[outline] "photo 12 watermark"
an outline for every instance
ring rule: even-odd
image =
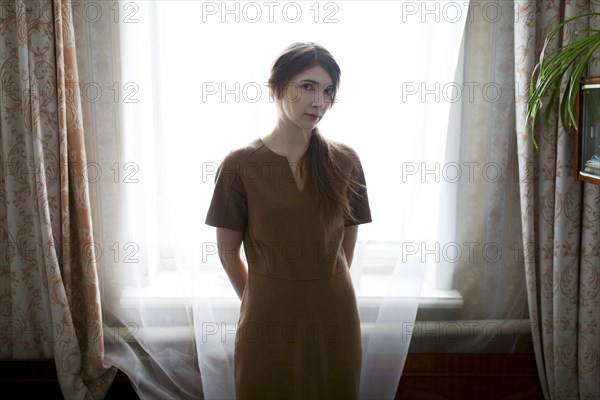
[[[142,14],[140,11],[147,1],[114,1],[109,0],[89,1],[84,1],[72,0],[67,4],[71,7],[72,17],[74,21],[82,21],[89,24],[98,23],[117,23],[132,24],[139,23]],[[48,1],[33,1],[19,2],[4,0],[0,0],[0,19],[11,18],[18,14],[25,15],[29,22],[38,22],[53,23],[55,16],[55,11],[56,3]],[[4,25],[0,27],[0,33],[5,27]]]
[[[419,23],[458,23],[464,21],[471,23],[477,20],[482,20],[488,23],[498,23],[507,13],[498,2],[490,1],[478,2],[480,1],[457,1],[435,0],[424,0],[420,1],[401,1],[401,19],[402,23],[418,22]]]
[[[400,164],[401,180],[402,183],[433,183],[438,184],[443,182],[452,184],[465,183],[471,184],[476,182],[497,183],[505,182],[512,178],[512,182],[519,183],[519,171],[517,167],[497,162],[464,161],[460,162],[419,162],[405,161]]]
[[[315,242],[307,246],[294,241],[262,241],[258,247],[254,244],[250,242],[245,245],[242,259],[248,263],[261,262],[270,265],[277,265],[281,263],[302,265],[306,263],[332,263],[337,261],[340,256],[339,251],[339,244],[332,242]],[[236,256],[238,248],[227,248],[224,243],[220,244],[214,241],[204,241],[201,245],[201,258],[202,264],[217,259],[219,254]]]
[[[415,82],[406,81],[401,84],[401,97],[402,103],[416,102],[425,103],[475,103],[479,102],[492,103],[498,103],[502,101],[516,101],[516,95],[521,93],[519,82],[505,84],[494,82]]]
[[[74,18],[81,17],[86,23],[95,23],[106,22],[130,24],[135,24],[140,22],[141,15],[140,8],[140,4],[144,5],[144,2],[136,1],[130,1],[122,2],[121,1],[70,1],[73,7],[74,13],[79,13],[79,15],[74,15]]]
[[[404,241],[401,245],[400,261],[405,264],[413,263],[418,264],[430,262],[437,264],[443,262],[451,264],[462,262],[472,263],[473,262],[482,262],[491,264],[495,264],[505,262],[511,262],[518,263],[523,261],[524,254],[529,255],[532,253],[524,251],[523,242],[516,242],[508,244],[491,241],[485,242],[471,241],[455,242],[457,241],[445,242],[436,241],[430,242]]]
[[[92,242],[82,243],[60,242],[38,243],[31,241],[16,241],[9,238],[0,242],[0,252],[2,265],[7,265],[13,262],[59,263],[61,259],[59,253],[66,252],[71,252],[73,248],[81,254],[81,261],[92,263],[96,263],[104,260],[116,265],[121,264],[136,264],[140,263],[139,255],[140,255],[141,246],[135,241],[120,242],[116,241],[106,243]]]
[[[257,103],[266,98],[269,103],[274,103],[275,99],[270,90],[268,82],[210,82],[206,81],[201,83],[201,99],[202,103],[237,103],[248,103],[252,104]],[[282,91],[283,98],[292,103],[300,101],[303,96],[312,96],[314,101],[322,101],[326,103],[336,103],[339,101],[337,97],[332,98],[319,93],[319,89],[308,92],[303,91],[302,85],[295,82],[287,83]]]
[[[224,343],[228,340],[233,340],[237,337],[236,341],[250,343],[259,343],[263,345],[276,345],[282,343],[300,343],[300,342],[329,344],[341,341],[341,330],[337,323],[330,321],[299,322],[295,321],[274,321],[248,322],[243,324],[235,323],[235,324],[223,322],[207,322],[203,321],[201,327],[201,339],[203,343],[215,340]]]
[[[137,335],[140,330],[139,324],[132,322],[128,322],[121,326],[114,328],[103,327],[101,322],[93,321],[82,323],[67,319],[43,323],[33,320],[24,320],[14,319],[10,321],[2,321],[0,324],[0,340],[13,342],[34,340],[47,343],[54,343],[60,341],[61,346],[72,344],[77,344],[79,340],[77,332],[85,332],[86,336],[86,341],[91,344],[99,342],[103,343],[106,340],[113,342],[137,340]]]
[[[222,1],[218,2],[205,1],[201,2],[201,20],[202,24],[217,23],[245,23],[249,24],[264,23],[284,23],[295,24],[301,22],[306,22],[331,24],[339,23],[340,2],[315,2],[306,1],[296,2],[292,1],[288,2],[270,1],[259,2],[251,1]]]
[[[403,343],[440,344],[446,344],[463,343],[474,340],[479,340],[484,339],[489,340],[494,338],[512,336],[519,336],[523,335],[528,336],[532,334],[532,327],[529,321],[515,320],[507,320],[503,321],[495,320],[455,320],[451,321],[434,321],[402,322],[401,330]]]
[[[107,102],[129,104],[133,103],[135,104],[140,103],[141,96],[140,89],[140,85],[136,82],[71,82],[67,81],[65,84],[65,89],[68,94],[78,93],[81,103],[94,103]],[[58,98],[57,81],[47,81],[42,83],[37,81],[33,83],[27,80],[4,79],[1,83],[1,95],[0,99],[2,103],[20,102],[24,98],[29,98],[34,99],[39,103],[57,102]]]
[[[139,164],[135,162],[124,162],[112,161],[108,163],[102,163],[87,161],[69,160],[62,163],[50,160],[36,161],[22,160],[8,161],[4,160],[0,156],[0,182],[14,181],[26,184],[29,183],[58,183],[61,176],[61,171],[68,171],[71,178],[77,181],[84,181],[90,184],[104,184],[111,183],[136,184],[141,182],[141,169]]]

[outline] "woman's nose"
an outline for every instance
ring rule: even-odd
[[[324,106],[324,95],[319,93],[316,90],[315,92],[313,101],[313,105],[314,107],[323,108]]]

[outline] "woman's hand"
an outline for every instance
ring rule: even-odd
[[[217,241],[219,258],[237,295],[241,299],[247,280],[248,274],[247,267],[243,261],[240,253],[243,236],[243,232],[224,228],[217,228]]]
[[[342,244],[346,258],[349,269],[352,264],[355,246],[357,239],[358,225],[353,225],[345,227],[344,236]]]

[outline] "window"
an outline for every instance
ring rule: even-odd
[[[139,103],[123,103],[124,125],[133,134],[126,158],[145,166],[147,218],[147,234],[156,240],[157,246],[151,249],[160,255],[149,273],[149,281],[164,284],[163,273],[177,269],[178,250],[193,252],[203,263],[199,268],[210,272],[219,267],[214,244],[214,229],[202,225],[212,192],[217,165],[231,149],[270,132],[276,119],[276,110],[266,86],[271,62],[287,45],[298,40],[312,40],[321,43],[333,53],[342,68],[342,81],[337,103],[319,126],[325,136],[348,144],[358,151],[365,170],[374,222],[361,226],[359,240],[368,256],[374,260],[387,258],[386,253],[403,251],[407,242],[426,249],[419,237],[435,240],[435,227],[438,223],[439,179],[424,184],[421,176],[432,173],[426,169],[443,159],[450,104],[444,97],[450,94],[467,8],[454,3],[451,16],[449,9],[437,9],[438,21],[424,3],[405,2],[174,2],[139,2],[135,24],[121,23],[122,35],[129,42],[122,45],[123,82],[135,82],[139,90]],[[356,271],[374,276],[386,269],[388,274],[396,265],[389,257],[390,264],[355,265]],[[135,135],[143,138],[143,146],[133,144]]]

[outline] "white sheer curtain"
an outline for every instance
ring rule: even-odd
[[[424,257],[426,243],[440,243],[440,184],[410,178],[423,166],[444,160],[451,102],[443,100],[452,91],[445,83],[453,83],[469,2],[264,2],[129,1],[116,3],[75,4],[75,20],[84,88],[88,100],[84,108],[95,227],[98,244],[107,337],[107,360],[127,373],[142,398],[233,398],[233,341],[240,305],[216,257],[214,228],[203,225],[218,164],[229,151],[271,131],[276,113],[265,85],[273,59],[293,41],[317,41],[331,51],[343,69],[339,100],[320,127],[325,136],[348,144],[357,150],[365,170],[374,223],[360,226],[356,257],[352,271],[359,302],[363,336],[363,363],[361,399],[393,398],[408,350],[425,273],[427,286],[452,289],[452,273],[444,278],[436,272],[435,257]]]

